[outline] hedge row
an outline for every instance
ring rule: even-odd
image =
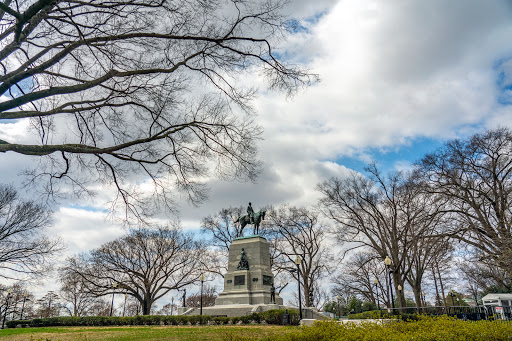
[[[42,318],[38,318],[30,320],[13,320],[7,322],[7,328],[14,328],[18,326],[27,327],[69,326],[107,326],[114,325],[118,326],[127,325],[195,325],[215,324],[217,325],[228,324],[243,324],[256,323],[281,324],[282,315],[287,312],[283,309],[277,309],[259,313],[253,313],[249,315],[237,317],[213,317],[205,315],[183,316],[150,315],[129,317],[105,316],[97,316],[75,317],[68,316],[62,317]],[[290,323],[297,326],[299,322],[299,315],[297,310],[287,310],[290,317]]]

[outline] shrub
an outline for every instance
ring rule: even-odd
[[[31,320],[10,320],[12,321],[7,321],[6,324],[7,328],[14,328],[18,326],[25,327],[30,326],[30,324]]]
[[[385,311],[376,310],[372,311],[368,311],[360,313],[354,314],[350,314],[347,319],[400,319],[404,321],[414,321],[418,320],[419,315],[415,314],[407,314],[403,313],[394,315]]]
[[[282,320],[282,315],[286,313],[290,314],[290,323],[293,325],[298,325],[299,323],[299,313],[297,310],[273,309],[274,310],[269,310],[264,312],[260,314],[260,321],[263,320],[267,322],[269,324],[273,324],[280,325]]]
[[[228,324],[231,319],[232,318],[226,317],[214,317],[213,320],[216,324],[221,325],[225,324],[224,325]]]
[[[391,340],[395,341],[415,340],[432,341],[436,340],[464,341],[468,340],[481,341],[495,340],[500,341],[510,340],[512,332],[512,324],[508,323],[489,321],[465,321],[445,316],[435,317],[418,316],[418,321],[387,323],[368,322],[358,323],[340,323],[333,321],[317,321],[310,327],[304,327],[285,336],[273,338],[277,340],[292,340],[296,341],[317,340],[341,340],[345,341],[360,340]]]

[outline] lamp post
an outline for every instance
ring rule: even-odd
[[[341,314],[340,311],[340,297],[341,296],[337,295],[337,310],[338,316],[339,318]]]
[[[426,295],[424,291],[421,292],[421,293],[423,301],[423,305],[425,309],[426,307],[426,301],[425,299]]]
[[[110,316],[112,316],[113,312],[113,305],[114,301],[115,289],[116,289],[118,285],[117,286],[117,282],[114,282],[112,285],[113,290],[112,297],[111,308],[110,312]]]
[[[374,282],[375,288],[377,308],[380,310],[379,300],[378,293],[378,279],[376,278],[374,278]]]
[[[391,296],[391,300],[392,308],[395,309],[393,293],[393,288],[391,280],[391,273],[390,266],[392,262],[388,255],[386,257],[384,261],[388,271],[389,280],[389,284]],[[394,310],[393,311],[394,313]]]
[[[449,294],[449,295],[451,298],[452,302],[452,306],[456,306],[455,305],[454,299],[456,295],[453,290],[454,289],[450,289]]]
[[[302,319],[302,308],[301,301],[300,282],[300,269],[299,267],[301,263],[301,259],[297,254],[295,261],[295,263],[297,267],[297,271],[298,287],[298,291],[299,309],[299,317],[301,321]]]
[[[174,297],[171,297],[171,317],[173,314],[173,309],[174,301]]]
[[[201,284],[201,288],[200,305],[200,315],[202,315],[203,301],[203,286],[204,280],[205,278],[203,274],[201,274],[200,278]]]
[[[26,291],[24,294],[24,298],[23,302],[22,307],[20,318],[21,321],[23,319],[24,307],[28,294]]]
[[[397,297],[397,301],[401,302],[400,303],[400,308],[403,308],[402,303],[402,289],[403,289],[401,285],[398,285],[397,289],[398,289]]]
[[[3,321],[2,324],[2,329],[4,329],[5,325],[6,319],[9,303],[10,295],[12,291],[12,289],[8,289],[8,293],[6,299],[6,304],[5,308]]]
[[[127,293],[125,292],[124,296],[124,300],[123,313],[123,318],[125,315],[126,304],[127,298]]]

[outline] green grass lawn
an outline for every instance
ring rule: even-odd
[[[129,340],[217,340],[221,341],[228,340],[271,340],[275,337],[284,336],[298,329],[298,327],[286,326],[277,326],[250,325],[246,326],[137,326],[107,327],[58,327],[24,328],[10,329],[0,330],[0,340],[64,341],[73,340],[83,341],[104,340],[128,341]]]

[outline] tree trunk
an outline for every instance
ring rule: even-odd
[[[391,305],[390,292],[390,287],[388,271],[386,268],[385,278],[386,286],[386,306],[389,308],[391,308],[392,304]]]
[[[422,303],[421,286],[419,283],[415,283],[415,284],[413,287],[413,294],[414,292],[416,306],[419,312],[423,305]]]
[[[441,291],[443,302],[445,307],[447,307],[446,298],[444,290],[444,288],[438,264],[436,263],[437,272],[441,289]]]
[[[142,314],[145,315],[149,315],[150,313],[151,308],[151,304],[150,300],[146,297],[145,296],[142,302],[141,301],[142,305]]]
[[[303,278],[304,282],[303,289],[303,294],[305,305],[305,307],[311,307],[310,297],[309,296],[310,288],[309,281],[305,278]]]
[[[441,302],[439,292],[436,276],[434,266],[432,266],[432,273],[434,281],[436,292],[436,300],[435,305],[441,305]]]
[[[398,308],[402,308],[404,307],[404,303],[405,301],[403,291],[404,291],[404,287],[400,280],[398,271],[394,270],[392,275],[393,277],[393,284],[395,291]],[[399,284],[402,288],[399,292],[398,288]]]

